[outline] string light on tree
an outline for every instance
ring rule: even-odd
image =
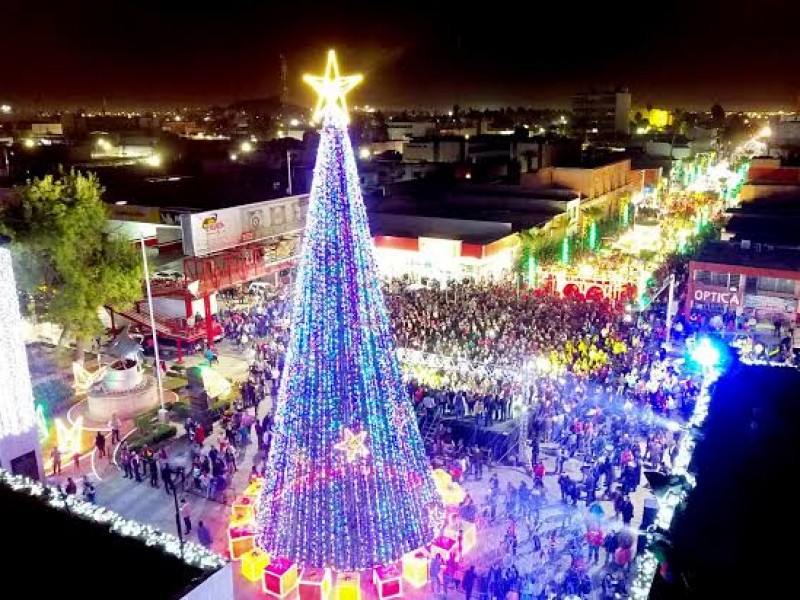
[[[0,242],[0,379],[3,383],[4,390],[0,397],[0,437],[20,435],[26,433],[37,426],[32,389],[26,352],[22,334],[22,321],[19,310],[19,302],[12,265],[11,253],[7,247],[8,239],[4,238]]]
[[[361,81],[361,76],[341,76],[334,52],[329,52],[324,75],[304,77],[319,95],[313,119],[321,123],[320,140],[312,184],[303,247],[298,267],[290,335],[283,374],[276,401],[275,438],[267,460],[265,482],[258,501],[256,544],[273,557],[288,558],[303,567],[353,571],[394,563],[407,553],[429,544],[438,534],[442,508],[410,401],[403,386],[384,299],[380,287],[354,153],[348,136],[345,94]]]

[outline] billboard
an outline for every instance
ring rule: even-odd
[[[299,231],[304,228],[308,204],[308,195],[306,194],[199,213],[183,215],[181,219],[183,234],[184,253],[189,256],[201,256],[222,251],[233,247]]]

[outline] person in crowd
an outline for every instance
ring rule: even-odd
[[[182,498],[180,506],[180,512],[184,525],[184,534],[189,535],[192,529],[191,512],[191,505],[187,502],[186,498]]]
[[[202,520],[199,520],[197,526],[197,535],[199,543],[206,548],[209,549],[211,548],[213,542],[211,534],[209,530],[206,526]]]
[[[98,458],[104,458],[106,455],[106,439],[102,432],[98,431],[95,437],[95,447],[98,453]]]

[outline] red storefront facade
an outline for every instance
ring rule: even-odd
[[[739,316],[754,318],[761,323],[772,323],[779,321],[786,323],[798,323],[798,306],[800,298],[800,271],[796,270],[733,264],[725,264],[697,261],[691,261],[685,308],[688,315],[693,310],[716,314],[734,313]]]

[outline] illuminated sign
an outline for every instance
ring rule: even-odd
[[[308,202],[308,195],[283,198],[208,212],[185,215],[180,219],[183,232],[184,254],[191,256],[201,256],[226,250],[238,246],[300,231],[304,228]]]
[[[742,303],[739,292],[722,291],[705,289],[694,289],[693,301],[697,302],[727,305],[735,308],[741,306]]]

